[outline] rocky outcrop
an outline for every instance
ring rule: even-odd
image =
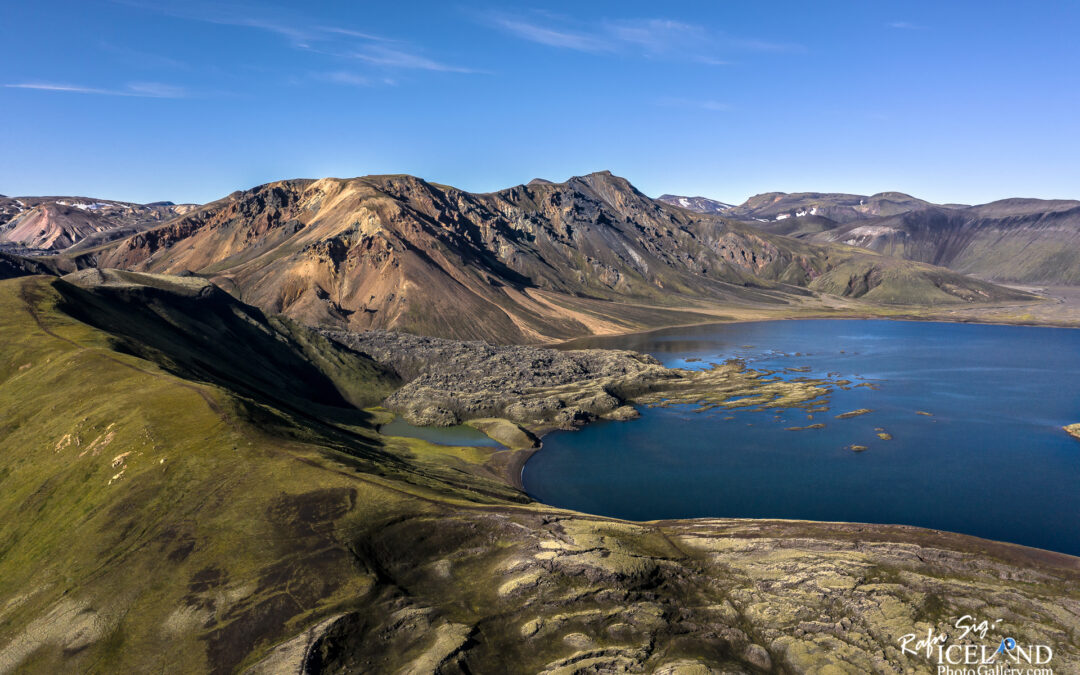
[[[369,357],[398,374],[406,383],[384,401],[384,406],[416,425],[447,426],[478,418],[502,418],[535,428],[556,426],[568,429],[625,408],[627,400],[654,389],[666,381],[680,377],[677,372],[664,368],[655,358],[630,351],[600,350],[561,351],[556,349],[521,346],[498,346],[476,341],[459,341],[386,331],[355,332],[324,330],[322,334]],[[618,416],[629,416],[624,409]]]
[[[389,331],[354,332],[323,330],[322,334],[370,358],[397,375],[406,383],[382,402],[386,408],[418,426],[449,426],[480,418],[504,418],[539,433],[555,428],[573,429],[599,418],[625,420],[636,418],[635,403],[667,405],[673,403],[697,404],[702,408],[755,406],[776,407],[804,406],[828,394],[831,386],[847,382],[805,379],[785,381],[731,362],[703,370],[668,369],[651,356],[631,351],[594,349],[568,350],[522,346],[501,346],[475,341],[470,342],[417,336]]]
[[[1080,440],[1080,423],[1065,426],[1064,429],[1068,434],[1072,436],[1078,440]]]
[[[904,635],[949,634],[951,644],[987,644],[992,651],[1005,634],[1024,644],[1052,644],[1055,672],[1071,672],[1080,665],[1080,648],[1074,636],[1080,625],[1080,605],[1067,580],[1077,578],[1076,559],[915,528],[787,521],[699,520],[636,524],[572,515],[492,511],[479,516],[448,512],[395,523],[374,534],[382,571],[411,590],[412,600],[401,597],[381,611],[367,611],[324,635],[315,649],[329,657],[320,666],[361,672],[382,664],[404,667],[417,654],[446,655],[442,672],[489,672],[509,668],[511,672],[818,673],[936,673],[936,659],[902,651]],[[984,639],[975,634],[962,639],[955,622],[964,614],[1001,621]],[[450,585],[460,606],[485,608],[476,615],[438,605]],[[422,533],[427,548],[419,559],[406,545]],[[453,625],[455,635],[475,636],[463,642],[443,640]],[[500,541],[498,550],[484,544],[487,539]]]

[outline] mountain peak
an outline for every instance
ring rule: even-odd
[[[578,176],[571,177],[568,182],[573,181],[580,181],[593,183],[598,182],[605,182],[616,181],[629,184],[628,180],[614,174],[609,170],[602,170]]]
[[[628,180],[614,174],[608,170],[604,170],[586,174],[581,176],[574,176],[567,180],[566,184],[571,185],[578,184],[587,186],[595,190],[605,189],[630,190],[634,192],[638,192]]]
[[[560,182],[538,177],[529,181],[528,185],[563,185],[577,182],[580,183],[593,183],[614,180],[629,184],[626,179],[615,175],[609,170],[601,170],[584,174],[571,176],[567,180]]]
[[[546,179],[536,178],[530,181],[527,185],[535,187],[544,186],[550,188],[568,188],[576,192],[587,194],[606,202],[617,210],[621,210],[621,205],[637,200],[651,200],[637,189],[625,178],[615,175],[609,170],[603,170],[581,175],[572,176],[563,182],[557,183]]]
[[[870,196],[869,199],[886,199],[896,201],[923,201],[908,194],[896,191],[883,191]]]

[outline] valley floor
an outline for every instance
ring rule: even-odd
[[[1080,287],[1070,286],[1039,286],[1037,287],[1014,287],[1027,292],[1035,294],[1043,298],[1042,302],[960,307],[941,312],[939,316],[942,320],[970,321],[1024,325],[1037,325],[1071,327],[1080,327]]]

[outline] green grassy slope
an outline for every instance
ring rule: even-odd
[[[0,334],[5,335],[0,371],[0,673],[15,662],[40,671],[146,672],[171,664],[185,671],[228,670],[242,662],[256,645],[361,598],[374,579],[333,532],[333,521],[360,508],[371,517],[410,497],[401,486],[383,487],[380,473],[423,495],[435,483],[442,495],[452,497],[459,488],[404,462],[409,446],[386,447],[357,411],[349,430],[332,433],[310,421],[297,422],[262,402],[216,386],[181,379],[148,360],[117,351],[118,338],[66,316],[60,309],[72,296],[43,277],[0,281]],[[513,491],[492,482],[484,487],[513,499]],[[422,512],[423,500],[410,504]]]
[[[42,274],[50,275],[59,274],[62,267],[69,266],[70,262],[66,260],[62,261],[58,258],[31,258],[0,251],[0,279],[12,278],[29,275]]]
[[[1080,667],[1080,618],[1064,608],[1080,604],[1080,561],[1074,558],[913,528],[788,522],[716,520],[635,524],[562,511],[531,503],[488,470],[498,450],[449,448],[377,435],[370,416],[339,399],[308,407],[298,404],[310,385],[277,368],[301,363],[312,347],[276,332],[290,352],[261,362],[267,370],[256,382],[242,365],[221,361],[244,353],[239,344],[215,351],[209,343],[250,335],[238,323],[273,331],[252,312],[200,312],[180,280],[141,279],[152,291],[87,289],[41,276],[0,281],[0,573],[0,672],[176,673],[311,672],[539,672],[588,668],[644,670],[699,664],[743,672],[863,672],[921,666],[897,652],[898,635],[944,626],[952,615],[973,611],[1007,618],[1018,640],[1053,640],[1056,669]],[[305,363],[328,379],[351,356],[324,352]],[[99,328],[69,315],[76,300]],[[201,364],[192,361],[198,344],[208,345]],[[106,323],[114,318],[146,323],[135,327]],[[165,326],[171,321],[185,329],[179,337]],[[289,400],[280,389],[292,384],[297,395]]]
[[[251,395],[269,396],[279,404],[309,408],[312,403],[339,407],[376,405],[399,385],[395,376],[364,356],[333,347],[318,333],[282,316],[268,317],[255,308],[242,304],[214,285],[196,277],[176,277],[91,269],[67,276],[54,287],[65,297],[64,310],[73,317],[116,334],[118,348],[148,359],[185,378],[214,382]]]
[[[920,263],[881,256],[858,255],[842,261],[811,282],[810,288],[829,294],[860,299],[882,305],[931,306],[977,302],[1030,301],[1033,297],[1026,293],[967,277],[949,270]]]

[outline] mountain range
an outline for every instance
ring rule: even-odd
[[[391,328],[421,334],[509,343],[538,342],[704,321],[719,308],[802,309],[821,306],[826,295],[878,304],[918,306],[1029,299],[1024,294],[931,265],[901,260],[841,244],[800,240],[716,214],[702,214],[647,197],[622,178],[601,171],[558,183],[539,180],[492,193],[477,194],[403,175],[287,180],[263,185],[178,214],[161,223],[119,226],[90,236],[63,250],[52,263],[61,271],[95,267],[203,277],[266,312],[285,315],[307,324],[354,329]],[[3,227],[14,231],[25,214]]]
[[[761,230],[818,243],[842,243],[909,260],[947,267],[958,272],[1005,283],[1068,285],[1080,284],[1080,200],[1007,199],[981,205],[933,204],[895,191],[868,196],[822,193],[768,193],[749,198],[744,204],[724,211],[725,216],[753,224]],[[710,207],[691,202],[683,207],[710,214]]]
[[[81,243],[90,246],[135,233],[191,211],[197,205],[166,202],[139,204],[81,197],[30,197],[12,198],[0,196],[0,247],[31,252],[60,252]]]

